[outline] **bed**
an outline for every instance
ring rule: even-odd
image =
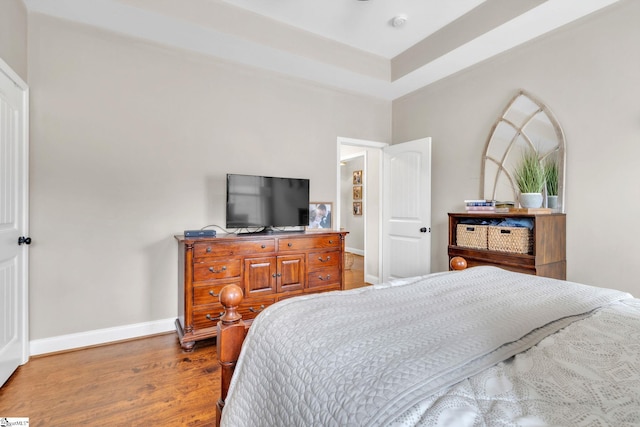
[[[347,291],[311,295],[288,299],[267,308],[254,320],[248,333],[236,310],[243,293],[238,287],[229,286],[220,293],[226,312],[218,326],[218,350],[221,366],[222,395],[218,403],[218,423],[223,426],[517,426],[640,426],[640,300],[617,290],[510,272],[494,267],[485,266],[393,281],[379,285]]]

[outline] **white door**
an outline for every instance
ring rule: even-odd
[[[28,236],[28,197],[28,113],[28,87],[8,66],[4,61],[0,60],[0,386],[4,384],[17,367],[27,361],[29,356],[28,345],[28,244],[19,243],[19,237]]]
[[[384,149],[383,188],[383,280],[421,275],[430,273],[431,215],[431,137],[393,145]]]

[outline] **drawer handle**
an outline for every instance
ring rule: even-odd
[[[209,291],[209,295],[210,295],[215,298],[220,296],[218,295],[220,294],[214,294],[216,293],[212,290]]]
[[[501,229],[500,232],[502,234],[511,234],[511,230],[503,229]]]
[[[292,247],[293,245],[290,241],[288,244],[288,247]]]
[[[206,252],[209,253],[212,251],[211,247],[207,247]]]
[[[221,318],[224,313],[225,312],[220,312],[219,316],[217,317],[213,317],[209,314],[206,314],[206,318],[211,321],[217,321]]]
[[[266,247],[266,245],[262,244],[261,247],[263,249],[267,248]]]
[[[321,262],[326,262],[330,261],[331,257],[329,256],[327,256],[326,259],[321,258],[323,257],[318,257],[318,260]]]
[[[322,281],[329,280],[330,280],[331,275],[330,274],[326,276],[326,278],[321,277],[323,276],[318,276],[318,279]]]
[[[253,312],[254,313],[259,313],[265,309],[265,307],[266,306],[262,305],[261,304],[260,309],[257,310],[252,307],[249,307],[249,311]]]
[[[329,244],[333,244],[333,240],[329,240]]]
[[[220,273],[226,271],[227,267],[225,266],[224,266],[219,270],[215,270],[214,267],[209,267],[209,271],[213,273]]]

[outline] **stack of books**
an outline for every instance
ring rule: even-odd
[[[496,202],[493,200],[487,200],[481,199],[479,200],[464,200],[465,204],[466,212],[471,213],[488,213],[495,212],[496,207]]]
[[[515,206],[515,203],[510,201],[500,201],[492,200],[481,199],[477,200],[464,200],[465,204],[466,212],[471,213],[507,213],[514,210]]]
[[[505,213],[513,211],[515,207],[515,202],[509,201],[496,201],[495,204],[495,212],[498,213]]]

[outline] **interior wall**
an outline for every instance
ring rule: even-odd
[[[640,55],[634,54],[640,42],[640,1],[624,0],[597,13],[458,74],[393,102],[393,139],[395,143],[427,135],[433,138],[432,213],[432,264],[434,271],[447,269],[447,212],[464,210],[463,199],[479,198],[481,158],[491,127],[511,98],[521,89],[525,89],[548,105],[563,127],[567,141],[566,196],[567,226],[567,275],[569,280],[621,289],[640,296],[640,285],[632,268],[637,259],[640,230],[636,225],[640,204],[638,159],[640,155],[640,84]]]
[[[31,233],[35,243],[31,248],[31,340],[174,317],[177,313],[177,244],[173,235],[210,224],[225,225],[225,176],[227,172],[310,178],[312,200],[335,201],[337,184],[336,139],[340,135],[372,140],[391,140],[391,103],[341,91],[271,73],[94,29],[34,13],[29,18],[29,80],[31,84]]]
[[[26,8],[22,0],[2,0],[0,3],[0,57],[25,81],[27,81],[27,13]]]

